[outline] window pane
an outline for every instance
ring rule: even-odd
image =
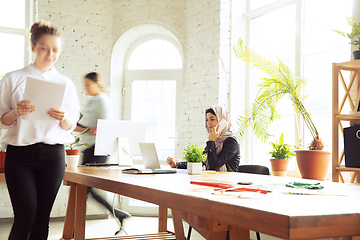
[[[10,71],[16,70],[22,68],[24,65],[24,36],[20,35],[16,35],[10,34],[0,33],[0,51],[1,55],[0,60],[0,75],[1,75]]]
[[[129,60],[128,69],[132,70],[139,69],[177,69],[182,68],[182,64],[181,57],[178,51],[174,46],[174,45],[167,41],[160,39],[154,39],[143,43],[136,48],[133,52]]]
[[[2,10],[0,16],[0,26],[3,27],[22,29],[26,28],[25,27],[25,0],[13,0],[9,1],[3,0],[4,1],[0,1],[0,9]]]
[[[257,18],[251,21],[251,47],[253,50],[271,61],[276,61],[280,60],[294,71],[295,67],[295,35],[296,23],[295,14],[296,8],[295,4],[292,4]],[[275,122],[270,125],[269,132],[275,136],[270,137],[269,142],[274,142],[278,140],[282,132],[284,136],[286,142],[294,146],[295,141],[294,132],[295,134],[294,113],[293,108],[287,96],[277,104],[277,110],[282,117],[279,121]],[[262,143],[258,140],[254,139],[252,140],[252,161],[270,167],[270,155],[267,153],[271,151],[271,144],[267,143]],[[250,101],[254,100],[258,92],[258,88],[256,85],[262,77],[268,77],[263,71],[254,68],[250,68],[250,76],[251,96]]]
[[[314,1],[306,0],[305,5],[304,34],[303,63],[302,67],[304,76],[308,81],[304,94],[308,95],[306,102],[307,109],[312,112],[312,119],[322,139],[329,149],[331,148],[331,121],[332,99],[332,62],[340,62],[349,61],[351,53],[348,39],[331,30],[336,29],[348,32],[352,30],[347,23],[345,16],[351,16],[351,9],[352,1],[320,0]],[[307,127],[304,125],[304,143],[307,147],[313,139]],[[326,11],[317,11],[324,6],[326,6]]]
[[[169,156],[174,156],[175,152],[175,112],[176,106],[175,102],[176,98],[176,80],[134,80],[132,86],[131,120],[136,121],[142,121],[146,122],[146,136],[145,140],[148,142],[154,142],[156,147],[159,159],[164,160]]]
[[[296,6],[297,5],[293,4],[270,13],[254,19],[251,23],[252,34],[251,35],[251,46],[259,53],[263,56],[271,60],[276,60],[277,58],[284,62],[289,59],[293,59],[295,55],[295,36],[296,24],[295,20]]]

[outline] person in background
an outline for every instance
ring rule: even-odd
[[[14,221],[8,240],[46,240],[48,236],[50,213],[64,175],[65,167],[65,157],[64,144],[68,144],[73,141],[72,131],[75,127],[78,119],[80,106],[75,86],[71,80],[57,71],[54,66],[60,55],[62,44],[61,33],[51,24],[40,21],[32,25],[30,32],[31,49],[35,56],[35,60],[30,64],[19,70],[5,74],[0,83],[0,128],[7,130],[2,133],[2,146],[6,146],[5,169],[5,178],[14,213]],[[46,113],[55,120],[26,120],[22,117],[37,110],[27,99],[23,99],[27,75],[28,76],[47,81],[66,85],[61,109],[52,108]]]
[[[233,134],[229,115],[225,109],[218,105],[214,105],[205,111],[205,126],[209,134],[205,149],[206,156],[206,160],[203,164],[205,165],[207,170],[226,171],[237,172],[239,167],[240,159],[240,149],[239,144],[236,138]],[[175,162],[173,157],[167,157],[167,163],[173,168],[187,169],[187,162]],[[221,131],[215,126],[223,119],[225,119],[227,123],[227,127],[226,127]]]
[[[88,128],[90,128],[89,132],[83,135],[82,142],[90,144],[90,146],[83,151],[82,161],[82,165],[85,165],[87,163],[105,163],[109,160],[107,156],[94,156],[95,142],[96,135],[93,133],[96,131],[97,123],[98,119],[110,119],[110,101],[106,93],[107,91],[102,82],[101,78],[99,74],[95,72],[91,72],[84,77],[85,87],[88,95],[93,96],[84,107],[81,112],[83,113],[83,118],[79,120],[76,127],[74,131],[82,132]],[[113,208],[96,190],[91,187],[87,187],[87,194],[91,193],[95,200],[104,206],[113,214]],[[132,216],[124,211],[115,208],[114,211],[115,215],[119,220],[122,225],[124,219]]]

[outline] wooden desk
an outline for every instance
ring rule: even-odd
[[[5,175],[2,171],[2,173],[0,173],[0,182],[5,182]]]
[[[239,181],[250,181],[256,184],[266,183],[267,185],[280,184],[300,179],[237,173],[223,173],[196,175],[189,175],[185,173],[149,175],[138,175],[122,174],[118,168],[104,168],[80,167],[75,170],[66,170],[64,178],[65,182],[71,186],[68,208],[65,221],[63,239],[71,239],[75,220],[75,240],[84,239],[85,231],[86,185],[156,204],[160,206],[160,220],[159,231],[164,231],[166,227],[166,208],[172,209],[176,216],[181,211],[212,219],[230,225],[230,232],[242,234],[251,230],[285,239],[307,239],[350,236],[360,236],[360,185],[328,182],[322,182],[326,190],[344,194],[348,196],[318,196],[286,194],[274,191],[268,194],[259,194],[238,198],[225,196],[221,197],[208,194],[206,188],[189,184],[190,180],[205,181],[210,180],[231,183],[235,183]],[[174,218],[176,239],[185,239],[180,219]],[[229,235],[231,240],[244,238],[233,238]]]

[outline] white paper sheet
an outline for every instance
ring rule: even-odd
[[[55,119],[49,116],[47,112],[52,108],[60,109],[61,108],[65,91],[66,85],[62,84],[49,82],[44,80],[37,79],[29,76],[27,77],[24,96],[24,100],[29,100],[31,105],[35,105],[35,111],[29,114],[23,115],[22,118],[26,120],[52,120],[56,121]]]

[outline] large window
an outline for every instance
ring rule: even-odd
[[[332,72],[332,62],[350,61],[350,46],[347,39],[332,31],[332,29],[350,30],[344,16],[351,16],[352,1],[322,0],[299,0],[277,1],[248,0],[250,11],[246,14],[248,29],[247,42],[253,50],[271,60],[279,59],[291,68],[294,73],[299,75],[307,80],[306,89],[303,90],[303,94],[308,96],[305,101],[306,108],[312,113],[312,119],[319,132],[321,138],[330,150],[331,146],[331,138]],[[295,115],[290,100],[284,99],[278,106],[282,119],[271,126],[270,132],[275,136],[268,141],[276,141],[283,132],[286,140],[290,145],[298,144],[297,139],[302,139],[301,143],[305,148],[311,143],[311,134],[303,123],[295,120]],[[247,141],[247,147],[249,162],[268,165],[270,145],[261,143],[248,134]],[[256,83],[263,74],[256,69],[248,68],[248,82],[249,102],[253,101],[257,92]]]
[[[0,18],[0,51],[1,55],[0,60],[0,75],[4,74],[4,73],[18,69],[29,63],[30,58],[27,35],[29,28],[32,23],[32,17],[33,1],[29,0],[14,0],[10,1],[0,1],[0,7],[1,11]]]
[[[146,131],[145,142],[154,142],[158,155],[161,164],[166,164],[165,161],[168,156],[178,157],[181,153],[178,148],[179,125],[180,97],[182,78],[182,58],[180,52],[180,46],[174,41],[161,36],[153,38],[153,37],[138,40],[129,51],[125,75],[125,93],[124,118],[128,120],[146,122]],[[158,212],[157,206],[137,200],[129,198],[123,198],[122,207],[132,214],[150,215],[155,216]]]
[[[160,160],[165,160],[169,156],[175,156],[178,152],[175,147],[178,146],[178,123],[177,113],[179,101],[182,76],[182,58],[175,43],[170,40],[165,40],[161,38],[152,38],[152,39],[140,41],[140,44],[136,44],[132,50],[128,61],[125,77],[126,86],[125,107],[124,119],[130,119],[133,121],[139,121],[146,122],[146,133],[145,140],[148,142],[154,142]]]

